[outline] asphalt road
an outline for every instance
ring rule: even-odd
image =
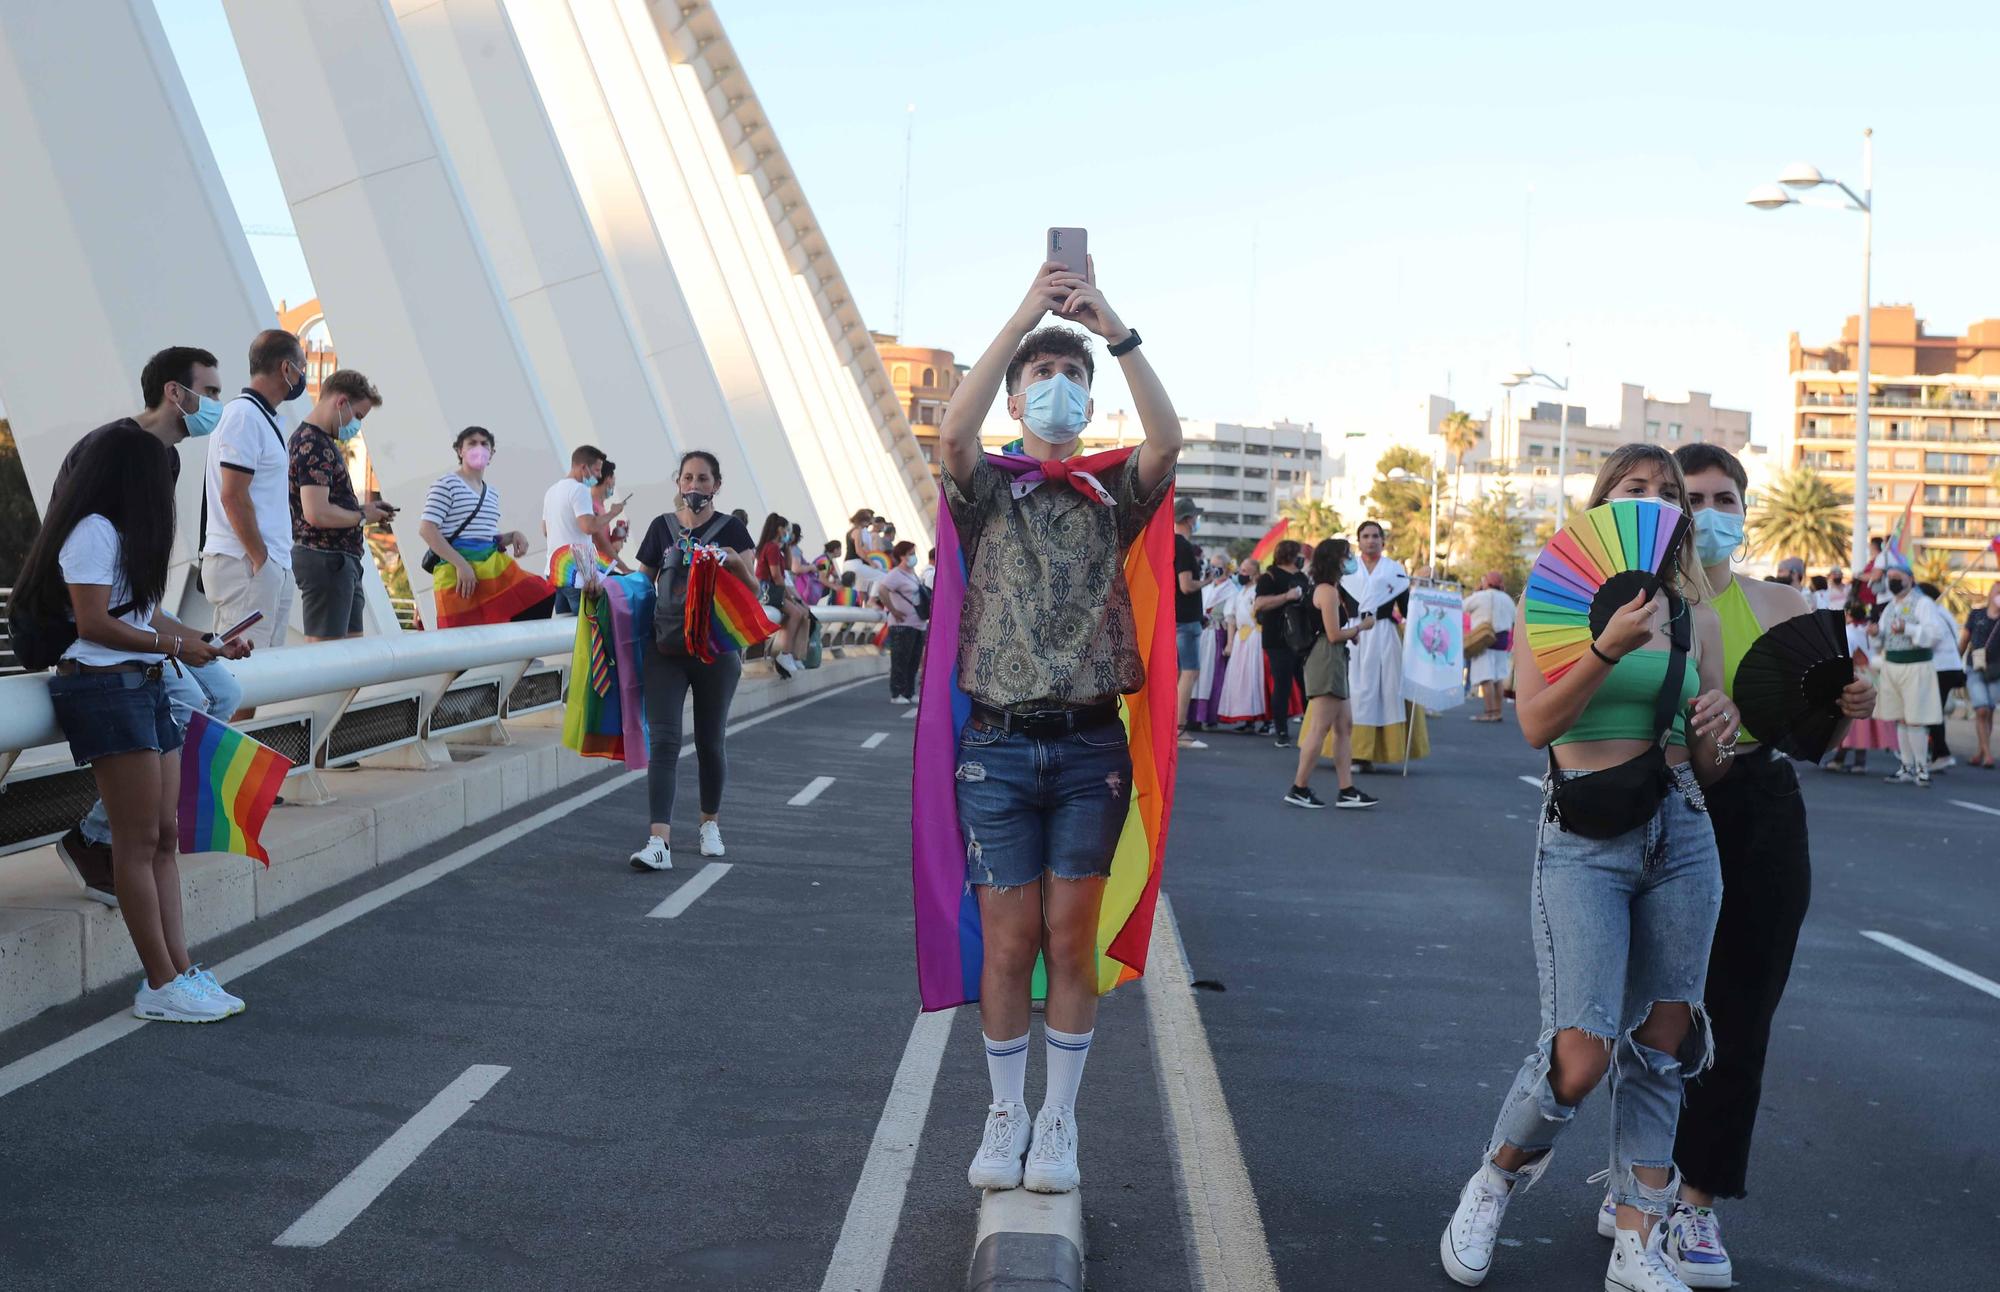
[[[732,736],[726,872],[672,920],[646,914],[701,872],[691,844],[693,766],[683,765],[683,847],[672,875],[635,875],[623,859],[645,828],[643,788],[599,778],[565,790],[575,810],[516,839],[506,829],[546,800],[242,931],[204,953],[217,962],[471,843],[496,843],[483,857],[310,942],[234,982],[250,1011],[217,1027],[143,1027],[0,1100],[0,1288],[818,1288],[849,1243],[880,1248],[888,1290],[961,1288],[979,1201],[963,1180],[988,1095],[974,1014],[954,1015],[914,1151],[884,1159],[909,1167],[906,1191],[873,1227],[847,1225],[875,1136],[916,1022],[906,838],[910,722],[872,681]],[[1435,1240],[1538,1022],[1525,903],[1538,763],[1511,728],[1477,727],[1453,714],[1435,724],[1438,755],[1401,778],[1366,779],[1385,802],[1371,812],[1300,812],[1280,805],[1290,760],[1262,741],[1224,735],[1184,759],[1167,878],[1205,1024],[1282,1287],[1442,1289]],[[1750,1199],[1725,1213],[1742,1286],[1775,1289],[1985,1288],[2000,1259],[1995,1196],[2000,1001],[1859,936],[1880,929],[1990,978],[2000,978],[2000,821],[1950,800],[2000,807],[2000,775],[1957,770],[1930,792],[1809,775],[1818,884],[1772,1060]],[[1160,1292],[1196,1287],[1143,991],[1134,986],[1107,999],[1085,1082],[1081,1131],[1092,1288]],[[1605,1251],[1591,1228],[1606,1117],[1601,1097],[1586,1106],[1549,1178],[1514,1210],[1493,1288],[1598,1287]],[[276,1245],[372,1153],[407,1140],[433,1099],[481,1064],[508,1069],[320,1247]],[[109,989],[0,1036],[0,1065],[38,1051],[117,1011],[130,989]],[[817,775],[835,779],[809,806],[787,803]],[[1029,1069],[1031,1103],[1042,1085],[1039,1045]]]

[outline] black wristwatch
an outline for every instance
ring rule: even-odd
[[[1124,340],[1109,347],[1108,354],[1113,358],[1121,357],[1142,345],[1142,338],[1136,330],[1130,330]]]

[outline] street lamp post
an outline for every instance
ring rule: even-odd
[[[1785,168],[1775,184],[1760,185],[1745,200],[1760,210],[1777,210],[1789,205],[1810,205],[1857,212],[1863,216],[1863,300],[1859,323],[1855,405],[1854,498],[1855,515],[1851,551],[1852,568],[1858,572],[1867,565],[1869,533],[1868,460],[1870,404],[1870,350],[1872,302],[1872,128],[1864,130],[1861,190],[1859,194],[1842,181],[1826,175],[1810,164],[1796,163]],[[1846,197],[1847,201],[1800,201],[1787,189],[1808,190],[1824,185],[1836,186]]]
[[[1556,474],[1558,491],[1556,523],[1558,530],[1565,525],[1567,506],[1566,477],[1568,464],[1567,453],[1567,414],[1570,406],[1568,400],[1573,370],[1571,343],[1565,342],[1565,377],[1560,380],[1532,368],[1525,368],[1514,373],[1501,384],[1510,389],[1524,385],[1537,385],[1561,392],[1562,396],[1559,414],[1558,454]]]

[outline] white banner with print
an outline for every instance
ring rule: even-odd
[[[1456,587],[1412,585],[1403,642],[1403,697],[1434,711],[1454,708],[1464,701],[1463,596]]]

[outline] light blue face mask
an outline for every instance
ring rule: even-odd
[[[1356,573],[1359,568],[1358,560],[1354,557],[1350,555],[1344,559],[1342,570],[1343,575],[1351,575]]]
[[[1728,560],[1739,548],[1743,540],[1744,524],[1743,517],[1711,507],[1694,513],[1693,522],[1696,549],[1698,557],[1704,566],[1718,565]]]
[[[350,441],[360,434],[362,428],[360,419],[351,418],[338,432],[338,440],[343,443]]]
[[[588,488],[595,488],[599,483],[601,478],[597,475],[589,475],[583,478],[581,482]]]
[[[209,435],[215,430],[223,406],[220,401],[206,395],[198,394],[198,409],[192,414],[183,414],[184,427],[190,437],[201,437]]]
[[[1067,444],[1077,438],[1087,421],[1088,391],[1061,373],[1026,387],[1023,422],[1037,437],[1053,445]]]

